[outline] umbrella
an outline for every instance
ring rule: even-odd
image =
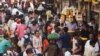
[[[49,34],[47,38],[50,40],[54,40],[59,38],[58,34],[54,33],[50,33],[52,34]]]

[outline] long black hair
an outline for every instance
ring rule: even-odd
[[[74,24],[72,23],[76,23],[78,26],[78,23],[75,16],[74,15],[72,19],[74,20],[70,23]]]

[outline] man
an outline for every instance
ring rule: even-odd
[[[35,14],[31,11],[29,11],[27,16],[25,18],[25,24],[28,25],[31,23],[29,22],[32,18],[33,20],[33,14]]]
[[[26,50],[27,56],[35,56],[33,54],[33,50],[30,48]]]
[[[91,19],[89,23],[87,24],[92,27],[93,27],[94,33],[95,36],[99,36],[97,35],[98,33],[98,27],[99,29],[97,22],[96,24],[96,20],[95,19]]]
[[[96,50],[94,48],[97,41],[97,39],[91,39],[88,46],[85,46],[85,51],[84,56],[96,56],[96,54],[94,50]]]
[[[69,34],[68,33],[68,28],[66,27],[63,28],[64,32],[64,36],[63,34],[60,38],[62,42],[62,47],[63,55],[65,53],[66,49],[70,49],[71,47],[71,43],[70,45],[71,41],[71,38]]]

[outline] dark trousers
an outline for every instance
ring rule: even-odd
[[[3,53],[0,53],[0,56],[3,56]]]
[[[42,54],[38,54],[37,56],[44,56]]]

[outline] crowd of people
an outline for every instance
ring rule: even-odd
[[[58,9],[53,5],[48,5],[44,2],[41,2],[37,5],[36,5],[31,1],[22,1],[12,4],[10,4],[6,2],[4,3],[0,3],[0,56],[72,56],[76,55],[83,56],[100,56],[100,35],[99,28],[98,24],[94,18],[89,21],[91,22],[83,21],[77,21],[76,18],[75,14],[69,22],[66,18],[68,17],[65,15],[61,16],[61,15],[62,14],[58,13]],[[62,20],[63,17],[63,22]]]

